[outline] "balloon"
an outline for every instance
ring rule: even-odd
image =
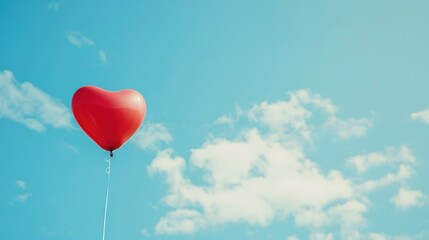
[[[144,120],[146,113],[146,104],[142,95],[134,90],[128,89],[115,92],[111,92],[94,86],[84,86],[77,90],[73,96],[72,101],[72,108],[73,114],[76,120],[85,133],[102,148],[108,151],[112,152],[122,146],[138,129]]]

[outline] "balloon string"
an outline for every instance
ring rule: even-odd
[[[106,170],[107,176],[107,184],[106,195],[105,204],[104,215],[103,232],[102,239],[105,240],[105,236],[106,222],[107,213],[108,203],[109,192],[110,180],[110,158],[108,158],[107,160],[106,158],[107,166]]]

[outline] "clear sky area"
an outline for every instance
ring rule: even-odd
[[[126,144],[116,151],[111,163],[109,208],[107,212],[106,239],[200,240],[334,240],[425,240],[429,238],[429,1],[370,0],[356,1],[205,1],[166,0],[86,1],[1,0],[0,8],[0,240],[93,240],[102,238],[107,178],[106,171],[108,153],[92,141],[80,128],[72,114],[71,99],[76,90],[85,85],[94,85],[110,91],[133,89],[143,94],[147,104],[147,114],[143,125]]]

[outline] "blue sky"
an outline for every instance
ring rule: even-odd
[[[138,133],[117,152],[112,162],[112,169],[106,239],[271,239],[275,240],[388,239],[429,239],[429,154],[427,145],[429,136],[429,44],[429,3],[425,1],[126,1],[0,1],[0,141],[1,149],[0,188],[0,239],[101,239],[106,181],[105,167],[108,154],[91,141],[79,128],[72,116],[70,104],[73,93],[81,86],[94,85],[113,91],[131,88],[143,94],[147,103],[147,118]]]

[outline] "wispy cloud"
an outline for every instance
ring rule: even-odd
[[[101,50],[99,52],[99,58],[102,63],[105,64],[107,63],[107,57],[105,52]]]
[[[59,144],[61,145],[60,146],[65,149],[69,151],[70,152],[75,154],[79,152],[77,148],[73,145],[69,143],[63,142]]]
[[[94,41],[80,33],[81,32],[74,31],[67,33],[67,38],[70,43],[78,47],[89,46],[94,45],[95,43]]]
[[[58,100],[54,99],[44,92],[28,82],[20,84],[14,79],[12,72],[5,70],[7,71],[0,72],[0,118],[7,118],[23,124],[33,130],[41,132],[46,130],[47,125],[57,128],[72,128],[71,119],[72,119],[71,114],[68,109]]]
[[[216,119],[214,123],[217,124],[225,124],[230,125],[234,123],[235,122],[234,120],[231,116],[225,115],[220,116],[218,119]]]
[[[32,193],[25,193],[23,194],[17,195],[15,199],[14,198],[13,202],[23,203],[27,201],[32,195]]]
[[[371,192],[383,187],[390,185],[394,183],[403,182],[411,177],[414,171],[413,170],[410,165],[403,164],[401,166],[400,164],[398,171],[395,173],[389,173],[384,176],[384,177],[374,180],[367,180],[357,186],[357,188],[361,193]]]
[[[422,206],[423,204],[424,194],[419,190],[413,190],[402,187],[403,188],[400,188],[397,194],[392,199],[391,197],[391,202],[397,207],[401,209],[405,210],[412,207]]]
[[[214,124],[223,125],[232,125],[240,120],[240,119],[245,113],[241,107],[237,104],[235,106],[235,112],[233,115],[229,114],[226,114],[219,117],[215,120]]]
[[[158,123],[145,123],[141,129],[133,136],[131,141],[137,145],[141,148],[145,150],[158,150],[162,144],[172,142],[172,137],[169,132],[167,128],[162,124]]]
[[[15,183],[15,186],[20,189],[23,190],[25,190],[27,187],[27,185],[25,181],[21,180],[17,180]]]
[[[367,154],[354,156],[348,159],[348,164],[356,168],[357,172],[362,173],[366,172],[368,169],[379,166],[387,165],[391,165],[399,163],[403,163],[412,164],[416,163],[416,159],[413,154],[410,148],[404,145],[398,149],[394,147],[388,147],[382,152],[375,152]]]
[[[354,137],[361,137],[365,136],[367,131],[372,125],[372,120],[368,119],[369,118],[351,119],[346,119],[344,120],[339,118],[334,115],[332,115],[329,120],[324,125],[334,130],[339,137],[343,139],[348,139]]]
[[[144,237],[148,237],[152,235],[151,234],[148,229],[144,228],[141,230],[141,235],[146,236]]]
[[[61,2],[57,1],[53,1],[48,4],[48,9],[55,11],[59,10],[60,6],[61,6]]]
[[[10,203],[11,205],[15,203],[23,203],[27,201],[33,194],[29,192],[25,192],[25,193],[18,194]],[[15,186],[21,191],[25,191],[27,188],[27,184],[25,181],[21,180],[17,180],[15,183]]]
[[[413,120],[418,121],[425,122],[423,123],[429,124],[429,109],[427,109],[419,112],[415,112],[410,115],[410,116]]]

